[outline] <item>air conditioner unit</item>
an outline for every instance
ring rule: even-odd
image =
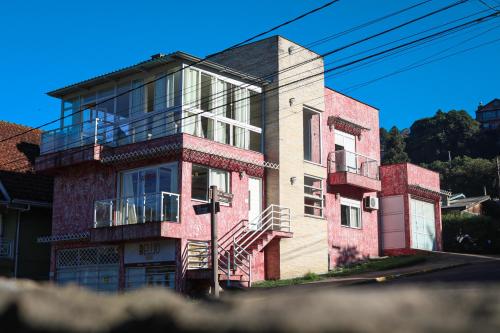
[[[379,200],[377,197],[369,196],[364,198],[364,208],[370,210],[378,210],[379,208]]]

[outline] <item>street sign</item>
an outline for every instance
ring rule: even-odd
[[[211,204],[209,203],[205,203],[207,204],[201,204],[193,206],[194,210],[196,215],[200,215],[207,214],[211,213]],[[217,214],[220,210],[220,206],[218,202],[217,202],[215,206],[216,208],[216,212]]]
[[[233,194],[224,192],[222,191],[218,191],[217,196],[219,198],[217,198],[219,202],[228,203],[226,204],[231,204],[234,196]]]

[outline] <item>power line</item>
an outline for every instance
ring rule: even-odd
[[[340,0],[332,0],[321,6],[315,8],[294,18],[253,36],[243,41],[221,51],[217,53],[215,53],[197,61],[170,74],[171,75],[184,70],[193,66],[198,65],[212,57],[222,54],[228,51],[241,46],[266,34],[293,23],[330,6],[339,1]],[[152,80],[107,99],[101,101],[91,106],[93,107],[115,99],[120,96],[122,96],[135,90],[166,77],[167,75],[156,78]],[[4,139],[0,140],[0,143],[44,127],[59,121],[74,114],[74,113],[67,115],[38,126]],[[91,108],[88,107],[75,112],[76,113],[80,113]]]
[[[365,60],[374,57],[405,47],[412,44],[421,42],[453,30],[470,25],[473,23],[479,23],[493,17],[498,16],[495,14],[491,14],[465,23],[439,32],[404,44],[400,45],[396,47],[373,54],[350,62],[324,71],[295,81],[289,82],[281,86],[273,88],[265,92],[267,93],[270,91],[286,86],[323,74],[328,73],[334,70],[340,69]],[[212,109],[204,111],[175,120],[177,121],[182,120],[195,116],[200,115],[211,110],[216,108],[212,108]],[[248,99],[246,98],[240,99],[241,100]],[[216,107],[220,108],[221,106]]]
[[[410,43],[415,43],[420,42],[431,37],[435,37],[439,34],[442,34],[448,31],[457,29],[457,27],[467,25],[473,22],[479,22],[483,21],[487,17],[493,16],[491,15],[485,17],[468,22],[459,26],[453,27],[444,31],[439,32],[405,44],[386,50],[377,53],[348,63],[327,70],[323,72],[325,73],[351,65],[352,64],[369,58],[367,57],[374,57],[405,46],[410,45]],[[315,74],[306,78],[291,82],[285,84],[280,86],[272,89],[281,88],[301,81],[318,75],[320,74]],[[181,118],[175,121],[182,120],[187,118],[203,114],[209,110],[201,112]],[[145,131],[152,130],[147,128],[146,127]],[[161,126],[165,126],[168,124],[161,124]],[[211,108],[214,109],[216,108]]]

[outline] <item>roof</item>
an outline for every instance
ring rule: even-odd
[[[52,202],[52,192],[53,186],[51,177],[35,174],[34,169],[35,158],[39,156],[39,144],[41,135],[41,131],[22,125],[0,121],[0,140],[11,137],[15,135],[20,135],[0,143],[0,176],[0,201],[13,200],[22,200],[46,202]],[[29,130],[31,132],[23,133]]]
[[[500,99],[496,98],[485,105],[483,106],[479,106],[477,111],[479,112],[492,111],[496,110],[500,110]]]
[[[112,81],[115,81],[131,75],[145,72],[157,67],[180,60],[183,60],[194,63],[203,61],[202,65],[221,72],[228,73],[241,79],[257,84],[262,84],[262,79],[217,63],[202,59],[184,52],[178,51],[168,54],[159,54],[153,55],[150,59],[110,72],[51,91],[47,93],[51,97],[61,98],[66,95],[86,89],[88,89],[94,86]]]
[[[487,201],[491,199],[490,196],[485,196],[473,197],[457,199],[450,201],[449,201],[448,205],[442,207],[443,209],[462,208],[467,209],[483,202]]]

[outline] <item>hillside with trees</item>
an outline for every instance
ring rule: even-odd
[[[382,156],[382,164],[387,164],[403,162],[411,162],[439,172],[441,176],[441,188],[455,193],[463,193],[468,196],[475,196],[482,195],[485,187],[488,194],[494,197],[498,196],[498,186],[496,157],[500,155],[500,129],[492,130],[481,129],[479,124],[464,110],[453,110],[446,112],[438,110],[433,117],[416,120],[409,129],[401,130],[394,126],[388,132],[385,128],[380,129]]]

